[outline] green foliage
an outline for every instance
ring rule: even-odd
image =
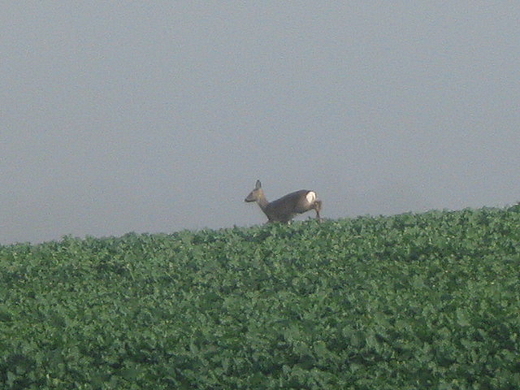
[[[275,224],[246,228],[178,232],[174,234],[128,234],[119,238],[72,238],[37,245],[21,244],[0,247],[0,389],[280,389],[418,389],[520,389],[520,214],[516,208],[406,214],[389,217],[363,217],[318,223],[311,221],[288,226]]]

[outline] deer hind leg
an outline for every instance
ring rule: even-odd
[[[322,209],[322,201],[320,200],[316,200],[313,205],[313,208],[316,212],[316,218],[320,223],[322,220],[322,219],[320,215],[321,207]]]

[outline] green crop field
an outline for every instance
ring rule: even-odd
[[[172,234],[128,234],[118,238],[65,238],[54,242],[0,246],[0,389],[449,389],[520,389],[520,205],[504,209],[441,211],[385,217],[362,217],[317,223],[312,221],[217,230],[183,231]]]

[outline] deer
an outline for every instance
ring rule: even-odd
[[[297,214],[301,214],[311,210],[316,210],[316,219],[321,222],[320,212],[322,207],[322,201],[317,199],[317,194],[313,191],[305,190],[301,190],[290,193],[272,202],[268,202],[262,189],[260,180],[257,180],[255,187],[245,199],[245,202],[256,202],[268,218],[267,223],[279,222],[284,223],[289,223]]]

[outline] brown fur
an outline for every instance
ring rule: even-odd
[[[268,218],[268,222],[277,222],[288,223],[296,215],[312,210],[316,210],[316,219],[321,222],[320,212],[323,201],[316,199],[310,204],[306,196],[313,191],[305,190],[301,190],[290,193],[274,201],[270,202],[267,201],[259,180],[257,180],[255,188],[251,192],[245,199],[245,202],[256,202]]]

